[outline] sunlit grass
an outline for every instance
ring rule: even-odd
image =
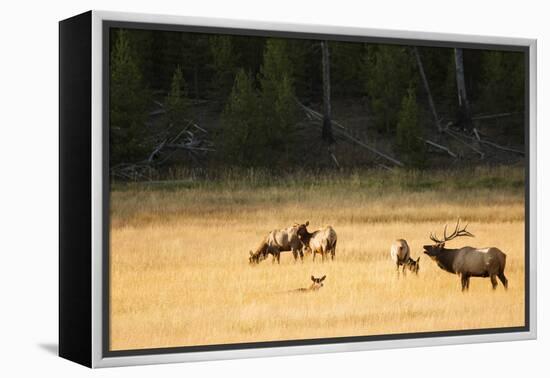
[[[449,176],[454,185],[418,188],[417,183],[430,177],[422,173],[411,173],[409,184],[388,183],[387,187],[361,183],[387,174],[370,177],[363,172],[334,176],[332,181],[312,176],[302,182],[253,185],[245,179],[231,183],[194,181],[188,185],[167,188],[165,184],[151,185],[132,185],[115,189],[112,196],[111,261],[111,349],[128,349],[411,332],[519,326],[524,325],[524,205],[522,187],[513,183],[523,177],[520,170],[505,171],[500,169],[477,171],[483,184],[460,187],[458,174],[439,173],[431,178],[439,182]],[[449,245],[497,246],[507,254],[506,274],[511,284],[507,292],[501,286],[493,293],[488,279],[472,279],[469,293],[462,294],[458,277],[442,271],[421,252],[431,230],[441,232],[444,222],[453,222],[458,216],[470,223],[468,227],[477,237],[452,241]],[[331,224],[339,234],[336,261],[323,264],[307,256],[303,264],[293,262],[291,253],[283,253],[280,267],[268,260],[255,267],[248,266],[248,253],[268,231],[310,220],[312,229]],[[413,257],[420,256],[420,275],[398,278],[389,256],[389,246],[396,237],[409,241]],[[308,286],[310,275],[327,275],[325,286],[318,292],[293,294],[290,290]],[[472,179],[477,174],[465,172],[464,179]]]

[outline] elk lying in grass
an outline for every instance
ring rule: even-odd
[[[496,290],[497,284],[497,276],[507,290],[508,285],[508,281],[504,273],[506,261],[506,255],[500,250],[494,247],[484,248],[464,247],[456,249],[449,249],[445,248],[445,242],[449,241],[457,237],[464,236],[473,237],[474,235],[467,231],[465,227],[459,230],[460,219],[458,219],[454,232],[447,237],[447,226],[445,226],[443,240],[439,239],[435,234],[430,234],[430,239],[436,244],[424,246],[424,253],[431,257],[437,264],[442,269],[450,273],[459,275],[461,279],[462,291],[469,290],[470,277],[490,277],[492,288]]]
[[[390,254],[392,259],[396,265],[396,270],[399,276],[399,267],[403,265],[402,271],[404,276],[407,269],[416,274],[418,274],[419,268],[419,263],[420,257],[416,260],[412,259],[410,255],[410,249],[405,239],[396,239],[392,244],[390,250]]]
[[[270,253],[273,257],[272,262],[277,261],[280,265],[280,253],[286,251],[291,251],[296,262],[299,254],[301,260],[303,261],[303,244],[299,238],[297,231],[298,231],[297,227],[290,227],[285,229],[271,231],[262,241],[255,251],[250,251],[249,256],[249,264],[257,264],[261,261],[267,258]]]
[[[307,288],[300,288],[293,291],[300,292],[318,291],[320,288],[324,286],[323,281],[325,280],[326,276],[326,275],[323,276],[319,278],[315,278],[313,275],[311,276],[312,284]]]
[[[318,230],[312,233],[308,232],[307,227],[309,224],[309,220],[305,223],[300,225],[296,224],[298,236],[305,247],[313,253],[313,262],[315,259],[316,254],[321,254],[323,263],[325,260],[326,255],[330,253],[332,261],[334,260],[336,249],[337,235],[334,229],[330,226],[328,226],[323,229]]]

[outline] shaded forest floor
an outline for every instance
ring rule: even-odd
[[[521,166],[524,162],[524,155],[500,149],[492,145],[472,141],[473,135],[451,126],[456,136],[438,132],[424,99],[420,99],[419,118],[421,137],[449,149],[456,157],[450,156],[446,151],[425,143],[425,169],[436,169],[449,166],[454,168],[499,165]],[[400,161],[407,161],[407,155],[396,147],[396,134],[377,129],[365,99],[335,99],[333,103],[333,118],[347,135]],[[299,109],[300,119],[293,132],[294,137],[288,139],[288,146],[281,147],[281,154],[285,150],[293,151],[290,158],[282,163],[282,166],[302,166],[312,168],[336,168],[334,161],[327,151],[327,146],[321,139],[320,123],[307,117],[307,113]],[[501,147],[519,150],[523,150],[524,117],[521,113],[511,113],[509,116],[475,120],[473,125],[483,138]],[[346,168],[377,167],[394,168],[394,163],[347,139],[337,136],[335,145],[332,150],[340,166]],[[200,100],[194,106],[194,116],[193,121],[208,131],[208,138],[215,141],[221,127],[221,116],[224,104],[218,102]],[[159,170],[165,173],[170,167],[186,166],[218,168],[223,165],[225,158],[221,153],[212,152],[203,155],[199,160],[191,159],[187,151],[173,152],[167,164]],[[448,112],[440,113],[442,126],[447,127],[457,115]],[[322,112],[322,103],[306,102],[307,106],[318,112]],[[154,128],[157,121],[152,117],[149,127]],[[157,177],[165,177],[163,173]]]

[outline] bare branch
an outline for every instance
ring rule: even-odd
[[[483,159],[485,155],[483,152],[470,144],[463,140],[457,135],[455,135],[455,133],[449,129],[445,129],[444,132],[475,152],[480,155],[480,158]]]
[[[340,168],[340,166],[338,161],[336,157],[333,152],[330,152],[329,150],[329,154],[333,160],[337,168]]]
[[[441,132],[442,128],[440,122],[434,103],[429,85],[418,50],[416,46],[412,47],[416,59],[417,65],[428,97],[429,103],[436,126],[438,131]]]
[[[481,143],[486,144],[493,147],[504,151],[516,153],[523,155],[525,155],[525,151],[523,151],[512,148],[501,146],[495,143],[485,140],[480,140]]]
[[[481,139],[478,132],[474,129],[476,133],[477,138],[472,137],[467,135],[461,134],[460,135],[465,138],[473,140],[477,140],[480,143],[488,145],[497,149],[503,150],[504,151],[511,152],[523,155],[525,155],[525,151],[520,150],[513,148],[499,145],[493,142],[489,141],[485,139]]]
[[[380,156],[396,165],[403,167],[405,165],[398,160],[386,154],[350,135],[346,127],[339,123],[333,120],[332,124],[338,127],[333,130],[335,135],[354,143]],[[305,111],[309,118],[318,121],[323,121],[323,115],[306,106],[302,104],[296,99],[297,104]]]
[[[522,114],[521,112],[511,112],[509,113],[499,113],[495,114],[483,115],[474,116],[473,115],[472,120],[479,120],[490,119],[507,117],[515,115]]]
[[[165,138],[153,151],[149,156],[147,160],[148,162],[152,162],[155,157],[162,149],[165,145],[167,141]]]
[[[452,152],[449,148],[442,145],[438,144],[434,142],[423,138],[417,137],[420,140],[432,146],[442,150],[454,158],[457,158],[458,156],[456,153]]]

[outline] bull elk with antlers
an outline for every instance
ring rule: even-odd
[[[447,225],[445,226],[443,240],[439,239],[435,234],[430,234],[430,239],[436,244],[424,246],[424,253],[434,260],[440,268],[450,273],[459,275],[461,279],[462,291],[468,290],[470,277],[490,277],[491,283],[494,290],[497,286],[497,276],[507,290],[508,285],[508,281],[504,273],[506,261],[506,256],[502,251],[495,247],[483,248],[464,247],[456,249],[449,249],[445,248],[445,243],[457,237],[465,236],[470,237],[475,237],[465,227],[460,230],[460,219],[458,219],[454,232],[450,235],[447,235]]]

